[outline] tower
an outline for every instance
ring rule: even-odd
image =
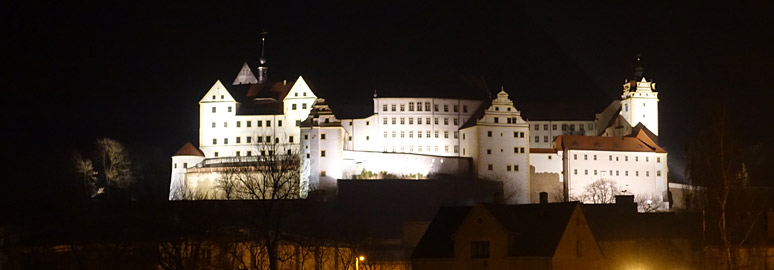
[[[265,49],[265,44],[266,32],[261,33],[261,56],[259,60],[259,65],[257,69],[258,71],[258,83],[265,83],[267,79],[267,73],[268,67],[266,66]]]
[[[623,85],[623,89],[621,105],[621,114],[626,121],[633,127],[641,123],[657,136],[658,134],[658,94],[655,90],[655,83],[646,79],[643,68],[640,61],[640,55],[637,55],[637,60],[634,71],[631,78]]]

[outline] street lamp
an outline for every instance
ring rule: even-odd
[[[356,264],[354,265],[356,266],[355,270],[359,270],[359,263],[360,261],[364,261],[365,259],[365,257],[361,255],[357,257],[355,261]]]

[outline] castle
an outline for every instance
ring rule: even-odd
[[[280,155],[275,148],[256,146],[283,145],[289,154],[299,154],[301,162],[300,182],[304,190],[317,189],[335,192],[337,179],[387,178],[420,179],[442,175],[466,175],[503,182],[503,198],[510,203],[537,202],[540,191],[555,194],[554,201],[575,200],[599,202],[599,194],[588,194],[590,185],[601,179],[612,180],[619,193],[632,194],[640,200],[664,206],[667,199],[667,154],[658,144],[658,94],[653,83],[645,78],[639,62],[631,78],[624,82],[620,100],[615,100],[593,119],[560,121],[533,119],[524,119],[508,93],[502,88],[492,100],[428,97],[394,97],[373,95],[373,114],[364,118],[338,119],[323,97],[319,98],[300,75],[295,81],[268,82],[266,60],[262,57],[256,75],[246,62],[230,86],[217,81],[200,100],[199,147],[187,143],[172,158],[172,180],[170,186],[170,200],[184,186],[217,196],[216,182],[223,169],[267,155]]]

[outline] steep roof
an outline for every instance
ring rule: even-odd
[[[188,142],[180,148],[173,156],[197,156],[204,157],[204,153],[199,149],[194,146],[189,142]]]
[[[562,135],[558,136],[554,143],[555,144],[555,148],[565,150],[583,150],[606,151],[619,151],[642,152],[649,152],[666,153],[666,151],[661,148],[643,134],[643,136],[631,137],[612,137],[592,136],[570,135]]]
[[[530,148],[529,151],[531,153],[553,153],[553,154],[557,153],[557,150],[552,148]]]
[[[240,102],[240,106],[237,108],[236,115],[268,115],[283,114],[283,101],[292,87],[294,82],[281,81],[281,82],[254,84],[231,85],[228,89],[236,101]]]
[[[432,222],[427,229],[412,253],[411,258],[449,258],[454,256],[453,236],[457,229],[461,224],[465,218],[472,209],[472,207],[441,207]]]
[[[566,227],[573,212],[579,204],[578,202],[571,202],[567,203],[538,204],[510,205],[483,204],[489,211],[510,233],[515,243],[509,251],[509,255],[514,256],[542,256],[549,257],[553,255],[564,233]]]

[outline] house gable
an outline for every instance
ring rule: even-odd
[[[602,269],[605,267],[603,254],[601,248],[592,232],[584,214],[579,204],[574,209],[569,221],[562,235],[551,262],[553,269]]]
[[[200,103],[219,102],[234,102],[236,101],[231,94],[225,87],[220,80],[217,80],[205,95],[204,95],[200,101]]]

